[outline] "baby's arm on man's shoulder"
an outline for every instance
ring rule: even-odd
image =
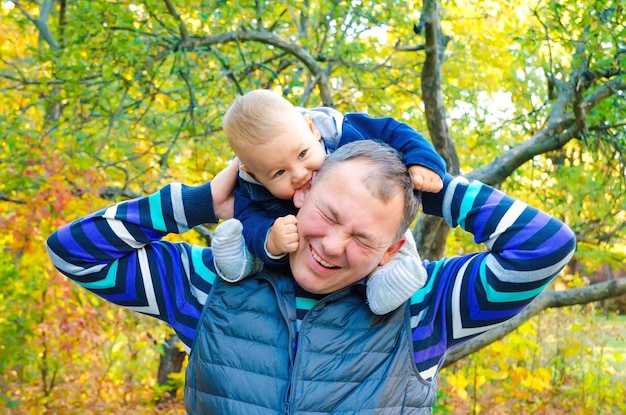
[[[349,113],[344,115],[343,132],[340,145],[344,145],[349,142],[364,139],[370,139],[384,142],[400,152],[403,156],[404,165],[409,166],[413,183],[415,189],[428,192],[439,192],[443,187],[443,178],[446,174],[446,162],[437,152],[432,143],[412,127],[405,123],[390,117],[375,118],[363,113]]]

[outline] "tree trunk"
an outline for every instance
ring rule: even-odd
[[[441,73],[443,62],[443,55],[447,41],[446,37],[442,34],[440,23],[440,8],[438,0],[425,0],[422,12],[422,20],[424,24],[425,46],[426,58],[421,72],[422,98],[425,105],[425,115],[430,136],[437,152],[443,157],[447,164],[447,171],[454,175],[458,175],[460,171],[459,159],[447,125],[447,117],[443,101],[443,94],[441,84]],[[413,232],[420,255],[424,258],[430,260],[436,260],[442,257],[445,251],[446,239],[449,232],[449,228],[443,219],[426,215],[421,215],[418,220]]]
[[[443,218],[423,214],[418,217],[417,223],[413,231],[413,235],[415,239],[419,254],[424,259],[432,261],[437,260],[443,257],[445,252],[446,241],[450,228],[445,222]]]
[[[161,386],[169,385],[169,375],[173,373],[177,373],[181,371],[184,360],[186,356],[186,353],[180,350],[177,346],[179,339],[177,335],[173,335],[164,341],[163,345],[164,351],[161,357],[159,364],[157,378],[157,384]],[[176,396],[177,388],[173,387],[170,391],[169,389],[164,396],[165,399],[171,399]]]

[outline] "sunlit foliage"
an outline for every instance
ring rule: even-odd
[[[158,403],[164,388],[154,385],[161,345],[171,332],[161,323],[109,306],[56,273],[45,253],[44,239],[63,223],[118,200],[150,193],[173,179],[195,185],[211,179],[232,156],[221,131],[221,118],[234,96],[257,87],[277,89],[298,106],[332,105],[340,110],[395,116],[427,134],[420,78],[424,60],[422,2],[404,1],[183,1],[0,1],[0,260],[0,408],[16,414],[65,413],[183,413],[181,402]],[[571,103],[555,114],[567,82],[578,69],[586,67],[595,82],[580,84],[581,102],[608,87],[612,92],[585,109],[581,133],[558,150],[533,155],[498,185],[514,195],[565,220],[577,233],[579,244],[576,261],[587,274],[607,263],[617,270],[626,262],[626,140],[624,90],[626,63],[625,5],[619,1],[534,0],[526,1],[466,0],[441,4],[442,31],[447,43],[443,51],[442,88],[448,126],[464,173],[470,173],[534,138],[558,117],[567,117],[576,108]],[[437,409],[458,413],[503,408],[555,413],[557,398],[590,409],[595,398],[602,408],[617,404],[624,391],[606,386],[614,374],[606,366],[616,358],[600,336],[588,341],[579,336],[601,324],[587,315],[553,314],[522,327],[505,341],[442,372],[442,396]],[[455,231],[448,237],[447,252],[454,255],[472,249],[471,239]],[[623,340],[623,332],[607,331],[605,337]],[[205,239],[193,233],[184,237],[203,244]],[[173,384],[182,384],[181,374],[174,376]],[[584,275],[572,279],[584,285]],[[560,338],[549,332],[558,326]]]

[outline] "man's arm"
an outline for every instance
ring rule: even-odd
[[[469,183],[462,176],[452,180],[447,176],[443,192],[436,194],[423,193],[423,205],[426,213],[442,216],[451,227],[459,226],[474,235],[474,242],[486,245],[487,251],[425,263],[428,275],[427,284],[412,297],[411,307],[416,365],[424,377],[433,377],[442,361],[445,351],[498,325],[517,314],[545,289],[573,256],[576,243],[574,234],[563,222],[477,181]]]
[[[153,195],[119,203],[77,220],[55,231],[47,240],[47,248],[52,261],[59,271],[85,288],[111,302],[162,320],[172,326],[187,348],[191,346],[200,314],[215,277],[211,252],[209,248],[162,241],[163,237],[170,233],[180,234],[199,224],[216,222],[210,183],[195,187],[174,183],[165,187]]]

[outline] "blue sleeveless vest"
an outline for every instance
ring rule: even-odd
[[[303,319],[296,342],[296,310],[293,279],[266,271],[234,284],[217,279],[204,308],[190,355],[186,374],[185,403],[187,413],[195,415],[239,415],[330,414],[353,415],[429,414],[436,398],[436,384],[422,379],[414,366],[408,303],[386,316],[376,316],[367,308],[361,286],[357,284],[328,295],[312,308]]]

